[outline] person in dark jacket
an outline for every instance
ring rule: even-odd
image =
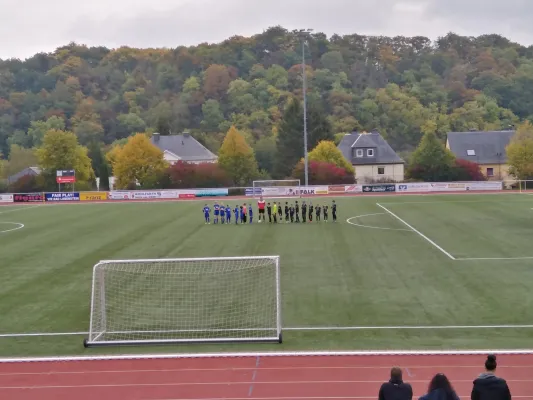
[[[443,374],[439,373],[434,376],[429,385],[427,394],[421,396],[419,400],[460,400],[453,388],[447,377]]]
[[[511,394],[508,386],[505,380],[496,376],[495,373],[497,367],[496,356],[494,355],[488,355],[485,365],[486,372],[480,374],[478,378],[474,380],[471,396],[471,400],[511,400]]]
[[[391,369],[390,378],[389,382],[383,383],[380,389],[379,394],[379,400],[411,400],[413,396],[413,393],[411,385],[403,382],[402,377],[402,371],[399,367],[395,367]]]

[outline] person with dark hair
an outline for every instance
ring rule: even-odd
[[[511,400],[511,394],[507,382],[503,379],[495,375],[497,364],[495,355],[488,355],[488,356],[485,362],[485,373],[480,374],[478,378],[474,380],[471,395],[471,400]]]
[[[382,384],[379,393],[379,400],[411,400],[413,396],[412,388],[410,384],[403,382],[402,377],[402,370],[397,367],[392,367],[390,374],[390,380],[387,382]]]
[[[427,394],[421,396],[419,400],[460,400],[453,388],[447,377],[443,373],[439,373],[434,376],[429,385]]]

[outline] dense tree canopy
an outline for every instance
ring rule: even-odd
[[[218,152],[226,131],[233,125],[239,130],[256,153],[260,167],[273,175],[289,175],[294,164],[277,170],[273,155],[274,143],[288,138],[274,137],[273,132],[287,133],[280,121],[290,98],[302,99],[301,62],[297,34],[280,27],[274,27],[252,37],[232,37],[221,43],[169,49],[150,49],[89,47],[72,43],[47,54],[40,53],[26,60],[0,60],[0,152],[6,160],[13,144],[27,149],[40,146],[45,132],[52,129],[73,131],[82,146],[95,142],[107,145],[140,132],[176,133],[187,129],[213,151]],[[527,119],[533,120],[533,46],[526,47],[496,35],[464,37],[451,33],[433,42],[424,37],[374,37],[354,34],[328,37],[322,33],[315,33],[309,38],[308,81],[309,118],[310,150],[320,140],[332,140],[334,135],[358,129],[369,131],[377,128],[396,151],[412,151],[426,131],[433,131],[441,141],[448,130],[505,129]],[[281,156],[297,163],[302,153]]]

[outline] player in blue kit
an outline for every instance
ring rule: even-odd
[[[224,224],[225,222],[225,208],[221,203],[220,208],[220,215],[221,223]]]
[[[253,212],[251,203],[249,205],[248,203],[248,208],[249,220],[250,225],[252,222],[253,216]]]
[[[235,220],[235,224],[238,224],[239,220],[239,215],[240,209],[239,211],[239,206],[236,205],[234,209]]]
[[[211,211],[208,205],[206,203],[203,209],[204,216],[205,220],[205,224],[209,224],[210,222],[210,211]]]
[[[228,224],[231,223],[231,211],[232,211],[229,205],[227,205],[225,210],[226,214],[226,221]]]
[[[218,224],[218,219],[220,211],[220,207],[218,203],[215,203],[214,206],[214,224]]]

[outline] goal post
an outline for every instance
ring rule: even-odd
[[[194,343],[282,342],[280,271],[279,256],[258,256],[250,257],[192,258],[123,260],[111,260],[101,261],[93,267],[89,336],[84,341],[84,347],[151,344]]]
[[[259,198],[261,195],[265,198],[296,197],[301,197],[300,182],[299,178],[294,180],[259,180],[253,181],[253,194],[254,198]]]

